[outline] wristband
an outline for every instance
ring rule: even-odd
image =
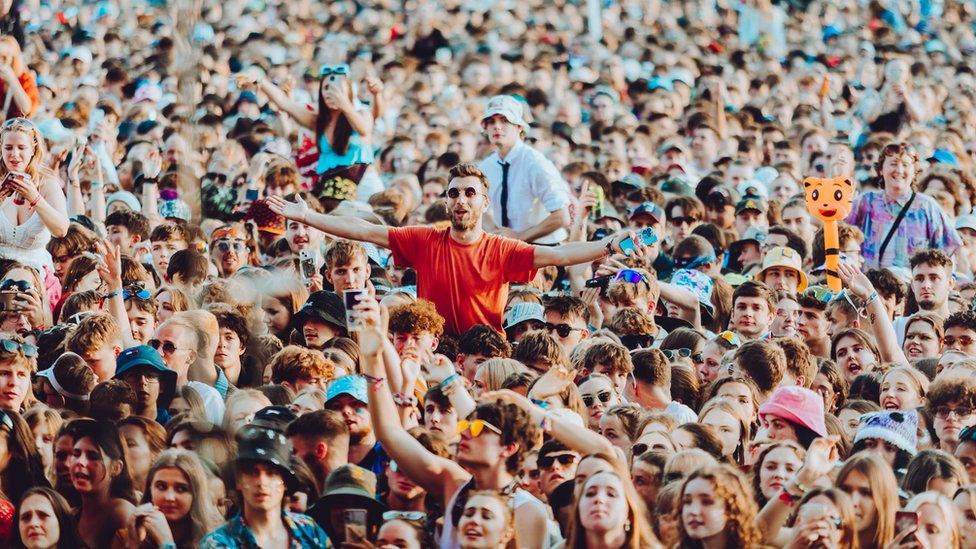
[[[456,373],[450,375],[446,378],[437,386],[441,387],[445,387],[455,380],[455,379],[459,377],[460,376]]]
[[[121,294],[122,292],[121,290],[117,290],[104,295],[104,299],[110,299],[115,297]]]
[[[386,378],[372,376],[368,374],[362,373],[364,374],[360,374],[369,381],[371,386],[378,389],[382,385]]]
[[[605,247],[607,252],[607,256],[613,255],[615,253],[613,247],[613,237],[610,237],[609,241],[606,243]]]
[[[177,549],[177,547],[175,543],[171,542],[166,542],[168,543],[164,543],[159,546],[159,549]]]
[[[405,395],[401,393],[393,393],[393,399],[395,404],[400,407],[415,407],[418,403],[416,397],[409,395]]]
[[[866,301],[867,305],[871,303],[879,298],[879,293],[878,295],[877,291],[872,291],[872,292]]]

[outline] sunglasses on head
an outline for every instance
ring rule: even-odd
[[[345,64],[335,65],[336,66],[328,65],[323,65],[320,69],[319,75],[322,77],[335,75],[340,76],[347,76],[350,70],[348,65]]]
[[[647,452],[650,448],[648,444],[644,443],[637,443],[632,446],[631,451],[631,455],[635,458],[640,456]]]
[[[610,391],[602,391],[594,395],[582,395],[581,398],[583,403],[585,407],[589,407],[593,405],[598,401],[605,404],[611,399],[612,395]]]
[[[148,290],[143,288],[137,287],[133,287],[128,289],[123,289],[122,294],[123,300],[127,300],[134,297],[141,301],[146,301],[152,298],[152,293]]]
[[[37,347],[28,343],[22,343],[9,339],[0,339],[0,347],[8,353],[12,353],[21,352],[24,356],[29,358],[37,355]]]
[[[827,286],[810,286],[803,292],[803,296],[812,298],[822,303],[828,303],[836,297],[840,296],[840,293],[833,293]]]
[[[502,431],[497,427],[486,421],[481,419],[476,419],[474,420],[462,420],[458,422],[458,431],[460,435],[467,431],[472,437],[476,438],[480,436],[486,427],[490,431],[500,436],[502,435]]]
[[[691,349],[687,348],[681,348],[677,349],[672,349],[662,350],[662,352],[668,360],[673,360],[679,358],[686,358],[690,357],[692,353]]]
[[[545,328],[547,332],[555,331],[559,337],[563,338],[567,337],[574,331],[583,329],[579,328],[575,328],[565,323],[560,324],[556,324],[546,323]]]
[[[557,460],[562,465],[567,466],[572,464],[577,459],[576,455],[569,453],[562,453],[564,454],[540,456],[538,459],[538,465],[540,469],[550,469]]]
[[[741,340],[737,334],[731,331],[723,331],[717,335],[717,338],[721,339],[725,341],[732,346],[737,348],[742,344]]]
[[[402,520],[416,522],[426,521],[428,515],[424,512],[418,511],[398,511],[394,510],[392,511],[387,511],[382,514],[382,519],[385,521],[398,520]]]
[[[708,263],[716,261],[716,257],[713,255],[709,256],[686,257],[682,258],[674,258],[675,267],[679,269],[696,269]]]
[[[467,187],[463,189],[465,197],[469,198],[473,198],[479,194],[479,190],[474,187]],[[460,195],[462,191],[461,189],[455,187],[447,189],[447,197],[453,199],[457,199]]]
[[[26,292],[30,290],[32,286],[28,281],[20,280],[8,279],[0,283],[0,291],[10,290],[14,289],[22,292]]]
[[[630,269],[623,269],[617,273],[615,280],[620,281],[631,283],[636,283],[644,281],[646,282],[646,278],[644,274],[638,271]]]

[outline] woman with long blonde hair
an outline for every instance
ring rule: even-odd
[[[69,223],[65,196],[57,176],[46,166],[45,159],[47,153],[43,137],[33,122],[24,118],[12,118],[0,125],[0,215],[0,258],[14,259],[44,275],[45,289],[55,288],[53,262],[45,247],[52,236],[62,237],[67,234]]]
[[[206,472],[197,455],[184,450],[172,449],[160,454],[149,471],[144,489],[141,505],[136,508],[127,525],[124,536],[127,548],[152,547],[162,547],[169,543],[180,548],[197,547],[202,538],[221,524],[222,520],[210,497]]]
[[[891,466],[875,454],[864,453],[855,455],[848,459],[838,474],[834,484],[850,496],[854,504],[856,512],[859,543],[861,547],[884,547],[893,539],[895,532],[895,515],[899,507],[898,484]]]

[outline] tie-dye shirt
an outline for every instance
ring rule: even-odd
[[[888,245],[883,258],[879,258],[880,248],[904,205],[908,201],[910,194],[896,201],[888,199],[883,191],[868,191],[855,198],[852,210],[846,222],[862,230],[865,236],[862,252],[866,267],[895,267],[909,269],[910,256],[917,251],[930,248],[942,250],[951,256],[961,246],[962,242],[948,217],[934,199],[922,193],[918,193]]]

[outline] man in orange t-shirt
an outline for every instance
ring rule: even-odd
[[[393,228],[373,224],[357,218],[342,217],[312,212],[304,201],[289,202],[280,197],[268,197],[268,206],[279,215],[313,226],[327,233],[344,238],[369,242],[392,250],[395,263],[399,266],[414,268],[417,272],[419,298],[432,301],[446,321],[445,331],[450,334],[460,334],[477,324],[487,324],[502,333],[502,317],[510,282],[525,283],[534,278],[536,269],[549,265],[564,266],[590,262],[612,253],[620,253],[619,243],[630,234],[622,232],[597,241],[569,243],[557,246],[533,246],[522,241],[484,232],[482,218],[489,205],[487,177],[473,164],[461,164],[450,170],[450,181],[447,192],[452,226],[442,229],[424,226]],[[644,255],[647,248],[637,245],[636,254]]]

